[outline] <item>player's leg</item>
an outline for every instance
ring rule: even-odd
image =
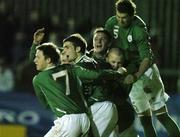
[[[169,137],[178,137],[180,136],[180,132],[179,128],[175,122],[170,116],[168,113],[168,111],[165,103],[167,100],[169,96],[162,90],[159,90],[159,91],[151,105],[154,113],[155,114],[157,118],[163,126],[164,126],[168,133]]]
[[[54,121],[54,125],[50,130],[44,137],[76,137],[85,136],[89,129],[90,123],[88,118],[86,114],[72,114],[68,115],[64,115],[63,117],[59,118]]]
[[[167,131],[169,135],[169,137],[180,137],[180,131],[178,126],[175,122],[170,116],[168,113],[167,107],[165,106],[163,107],[158,110],[154,111],[155,114],[157,118],[160,122],[165,128]]]
[[[116,134],[115,129],[118,119],[116,106],[112,103],[108,101],[105,101],[101,102],[97,102],[92,105],[91,104],[90,110],[91,108],[92,118],[96,127],[94,129],[96,130],[95,137],[97,136],[98,137],[98,136],[103,137],[107,137],[111,136],[113,137],[117,136],[114,134]]]
[[[151,103],[151,107],[153,111],[157,117],[157,118],[160,122],[165,128],[167,131],[169,135],[169,137],[179,137],[180,135],[179,127],[177,125],[174,121],[170,116],[167,109],[166,104],[165,104],[169,97],[165,92],[164,85],[160,76],[158,68],[154,65],[152,68],[153,70],[153,82],[151,86],[153,91],[152,96],[153,98]]]
[[[138,114],[138,116],[140,119],[140,121],[143,127],[144,131],[144,133],[145,137],[157,137],[155,129],[152,122],[152,117],[151,110],[149,109],[143,112]]]
[[[136,131],[134,126],[135,114],[134,110],[131,104],[127,101],[124,102],[124,103],[116,105],[118,112],[118,133],[119,133],[118,137],[137,137],[137,131]]]
[[[141,123],[144,130],[144,133],[145,137],[157,137],[156,132],[153,125],[152,121],[152,117],[151,108],[149,101],[149,96],[144,90],[144,79],[141,79],[139,80],[133,84],[132,90],[131,91],[129,95],[131,102],[134,108],[134,109],[138,115],[139,118]]]
[[[81,116],[79,118],[80,123],[81,121],[80,125],[81,123],[81,137],[88,137],[89,133],[88,135],[90,128],[90,121],[89,116],[88,118],[86,114],[81,114]]]

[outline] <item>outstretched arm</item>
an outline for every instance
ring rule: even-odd
[[[87,69],[77,66],[75,68],[75,72],[77,76],[81,79],[94,80],[115,80],[122,79],[122,74],[119,73],[119,72],[111,70],[107,69],[109,70],[100,70],[96,71]]]
[[[33,38],[33,42],[30,50],[29,57],[29,58],[32,63],[35,57],[36,49],[36,48],[42,41],[44,37],[45,34],[44,31],[46,29],[42,28],[40,29],[39,29],[34,33]]]

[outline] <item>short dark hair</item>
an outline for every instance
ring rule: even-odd
[[[94,36],[95,34],[101,32],[99,33],[103,33],[108,37],[109,43],[112,39],[112,36],[110,34],[106,29],[102,27],[99,27],[95,29],[93,33]]]
[[[66,41],[72,42],[75,47],[80,47],[81,49],[81,53],[85,54],[86,53],[87,43],[85,39],[78,33],[74,33],[76,34],[73,34],[69,36],[63,40],[63,43],[68,42]]]
[[[44,43],[42,44],[35,49],[40,50],[42,51],[44,56],[45,56],[45,59],[50,58],[52,63],[56,65],[59,64],[60,54],[60,52],[58,48],[55,44],[51,43]]]
[[[115,5],[116,6],[116,10],[119,12],[123,13],[127,13],[130,17],[131,16],[135,15],[136,11],[136,7],[135,3],[130,0],[118,0]]]

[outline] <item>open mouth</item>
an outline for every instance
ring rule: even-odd
[[[96,48],[102,48],[102,45],[96,45]]]

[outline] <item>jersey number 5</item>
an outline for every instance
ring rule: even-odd
[[[117,39],[118,38],[119,26],[115,25],[113,30],[114,38]]]
[[[58,79],[56,78],[64,77],[65,75],[66,87],[66,95],[70,95],[70,91],[69,82],[69,78],[67,70],[65,70],[55,73],[52,74],[54,80]]]

